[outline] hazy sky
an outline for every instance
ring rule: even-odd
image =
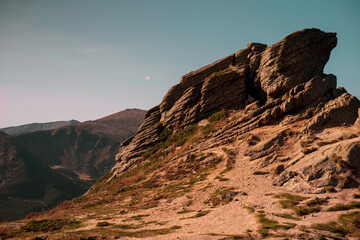
[[[206,0],[167,0],[161,1],[141,0],[100,0],[96,1],[84,0],[0,0],[0,127],[36,122],[76,119],[81,121],[98,118],[128,108],[148,109],[160,103],[161,99],[170,87],[179,82],[181,76],[189,72],[245,47],[248,42],[275,43],[294,31],[315,27],[326,31],[338,33],[338,45],[333,51],[324,72],[335,74],[338,78],[338,86],[343,86],[352,94],[360,97],[360,1],[306,0],[297,1],[285,0],[214,1]]]

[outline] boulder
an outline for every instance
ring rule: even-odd
[[[318,29],[304,29],[304,30],[293,33],[279,42],[268,47],[262,54],[260,66],[258,71],[262,89],[267,93],[268,98],[275,98],[288,91],[297,85],[308,81],[315,76],[321,76],[323,73],[323,69],[329,58],[331,50],[336,46],[337,42],[336,33],[326,33]]]
[[[340,96],[326,103],[324,107],[309,120],[305,123],[303,127],[302,132],[310,132],[318,130],[322,127],[330,127],[341,126],[345,124],[352,125],[356,120],[358,116],[358,109],[360,106],[360,101],[355,97],[347,93],[345,93]]]

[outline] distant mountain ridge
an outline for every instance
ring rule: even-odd
[[[145,116],[146,111],[137,109],[126,109],[126,110],[92,121],[85,122],[62,127],[48,131],[40,131],[21,135],[13,137],[29,150],[30,153],[60,173],[87,188],[114,166],[115,162],[115,154],[117,153],[120,143],[135,133],[142,122]]]
[[[118,151],[121,142],[134,134],[144,119],[146,111],[137,109],[126,109],[126,110],[92,121],[64,126],[51,130],[39,131],[13,136],[0,131],[0,220],[12,220],[24,217],[29,213],[52,207],[64,200],[73,198],[85,192],[97,179],[101,177],[115,165],[115,155]]]
[[[61,127],[73,124],[80,123],[79,121],[75,120],[70,120],[68,121],[58,121],[42,123],[33,123],[16,126],[3,128],[0,131],[2,131],[11,136],[15,136],[19,135],[38,131],[42,131],[51,130]]]

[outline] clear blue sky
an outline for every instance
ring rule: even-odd
[[[138,0],[94,0],[0,0],[0,127],[36,122],[75,119],[82,121],[101,117],[128,108],[148,109],[160,103],[161,99],[170,87],[179,82],[181,76],[189,72],[245,47],[248,42],[260,42],[270,45],[280,40],[289,34],[300,29],[316,27],[326,31],[338,33],[338,45],[333,51],[324,72],[335,74],[338,78],[338,86],[343,86],[351,93],[360,98],[360,0],[303,0],[299,1],[283,0],[214,1],[206,0],[166,0],[162,1]]]

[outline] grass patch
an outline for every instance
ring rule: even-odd
[[[258,212],[256,215],[258,221],[261,225],[260,229],[258,231],[262,236],[263,237],[269,236],[270,235],[269,230],[280,230],[278,229],[288,230],[295,227],[297,225],[293,223],[286,223],[280,224],[278,221],[269,219],[270,218],[266,218],[264,213],[262,212]]]
[[[214,178],[220,181],[228,181],[229,179],[230,178],[225,178],[222,176],[218,176]]]
[[[194,212],[194,210],[188,210],[187,209],[177,212],[177,214],[183,214],[191,212]]]
[[[339,221],[344,225],[342,226],[346,226],[347,231],[352,235],[358,237],[360,237],[360,212],[356,211],[345,214],[343,214],[339,216]]]
[[[328,212],[337,211],[342,211],[347,210],[360,208],[360,202],[353,201],[348,204],[336,204],[335,206],[331,207],[328,209],[327,210]]]
[[[344,236],[349,234],[353,236],[358,237],[360,236],[360,212],[356,211],[348,213],[344,214],[343,214],[338,217],[339,222],[340,223],[333,221],[326,223],[320,224],[316,224],[312,225],[312,228],[331,232]]]
[[[243,207],[247,209],[249,213],[254,213],[255,211],[255,209],[254,208],[249,206],[247,206]]]
[[[223,187],[219,189],[218,189],[212,194],[211,194],[209,199],[204,202],[206,204],[210,204],[213,206],[223,205],[228,203],[234,199],[232,198],[238,194],[238,192],[234,191],[234,188],[232,187]]]
[[[211,115],[208,119],[209,122],[215,122],[220,120],[224,118],[227,118],[229,116],[229,112],[226,110],[222,110],[220,111],[215,113]]]
[[[193,136],[196,132],[199,126],[195,125],[189,125],[184,128],[179,130],[176,132],[174,132],[170,129],[165,129],[160,133],[159,138],[160,142],[151,147],[147,148],[147,149],[144,154],[144,158],[152,158],[159,157],[162,155],[166,156],[167,152],[166,151],[162,152],[158,151],[163,150],[173,145],[176,146],[181,146],[185,144],[191,136]]]
[[[103,227],[112,225],[108,222],[104,221],[102,222],[98,222],[96,226],[99,227]]]
[[[320,211],[320,207],[316,206],[306,206],[308,207],[302,206],[298,206],[299,203],[304,200],[309,198],[300,196],[287,193],[283,193],[275,195],[275,197],[280,198],[284,198],[284,199],[279,201],[279,202],[284,209],[290,209],[295,211],[298,216],[302,216],[310,214],[315,212],[319,212]]]
[[[126,230],[129,229],[137,229],[142,227],[142,225],[126,224],[117,224],[119,225],[115,225],[114,227]]]
[[[327,231],[342,235],[343,236],[345,236],[348,232],[348,230],[342,226],[337,223],[337,222],[332,221],[327,223],[321,224],[316,224],[312,225],[312,228],[315,229]]]
[[[287,219],[295,220],[297,221],[301,220],[300,218],[292,216],[291,214],[285,214],[273,213],[273,215],[279,217]]]
[[[189,217],[190,218],[198,218],[206,215],[211,211],[209,210],[205,210],[207,211],[203,211],[199,212],[193,216]]]
[[[138,214],[140,215],[131,216],[130,219],[135,220],[141,220],[145,217],[147,217],[151,215],[149,214],[142,214],[144,215]]]
[[[32,220],[20,228],[24,231],[27,232],[49,232],[65,228],[65,227],[70,228],[74,228],[79,227],[80,222],[78,221],[72,221],[68,219],[45,219],[41,220]]]
[[[214,132],[215,132],[215,130],[212,126],[211,124],[209,124],[205,125],[203,128],[202,126],[202,131],[205,136],[206,136]]]
[[[123,231],[111,229],[99,228],[94,230],[82,231],[78,231],[74,233],[83,236],[88,236],[94,234],[104,236],[113,236],[115,235],[121,237],[130,237],[141,238],[159,235],[165,235],[170,233],[176,230],[182,228],[179,226],[171,226],[173,227],[158,229],[146,229],[135,231]]]

